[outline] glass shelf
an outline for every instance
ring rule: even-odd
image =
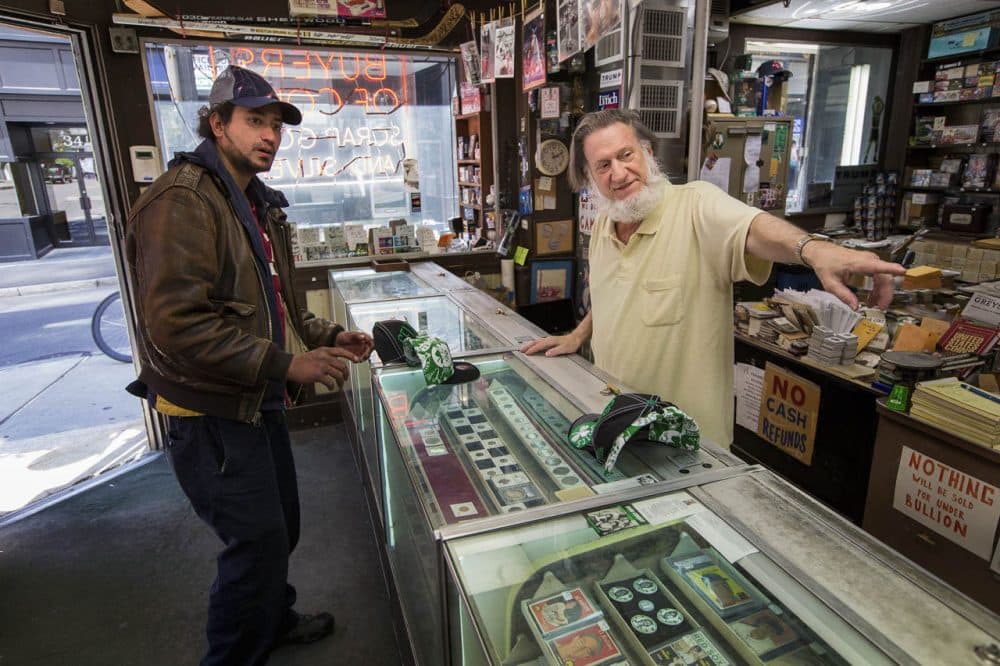
[[[626,449],[613,470],[607,472],[591,453],[570,447],[567,437],[570,425],[583,412],[513,354],[481,356],[470,359],[480,369],[480,379],[464,384],[427,387],[420,369],[390,366],[376,371],[376,380],[388,423],[413,477],[413,485],[423,492],[422,502],[432,527],[500,514],[507,514],[562,501],[592,496],[598,492],[597,486],[646,474],[653,480],[661,478]],[[698,456],[677,450],[678,457],[699,461]]]
[[[369,267],[342,271],[330,271],[329,277],[331,286],[337,290],[345,303],[366,302],[437,295],[437,290],[418,277],[407,271],[397,271],[377,272]]]

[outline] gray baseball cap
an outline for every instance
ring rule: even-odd
[[[302,120],[301,111],[295,106],[280,99],[271,86],[264,78],[254,72],[231,64],[215,80],[209,96],[210,107],[227,102],[246,108],[255,109],[276,103],[280,108],[283,122],[292,125],[299,125]]]

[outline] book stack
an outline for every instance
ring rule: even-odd
[[[918,383],[912,397],[911,416],[984,447],[995,449],[1000,448],[1000,395],[990,393],[952,377]]]

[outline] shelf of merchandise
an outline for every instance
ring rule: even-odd
[[[462,203],[462,195],[459,196],[459,204],[466,231],[474,234],[487,228],[487,212],[490,208],[484,205],[485,198],[488,194],[493,181],[492,174],[492,155],[490,114],[486,110],[474,113],[463,114],[455,116],[456,128],[456,141],[463,138],[467,141],[473,135],[477,137],[479,155],[478,159],[465,157],[456,160],[458,167],[469,166],[478,166],[479,182],[457,179],[458,188],[475,188],[479,190],[479,204]],[[476,212],[468,214],[470,210]]]

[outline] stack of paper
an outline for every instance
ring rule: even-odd
[[[952,377],[918,383],[912,397],[911,416],[975,443],[989,448],[1000,449],[1000,395],[992,394]]]
[[[861,315],[853,310],[834,295],[825,291],[813,289],[808,292],[801,292],[789,289],[775,291],[775,296],[793,303],[798,303],[809,306],[816,314],[820,325],[831,330],[835,333],[850,333],[861,319]]]

